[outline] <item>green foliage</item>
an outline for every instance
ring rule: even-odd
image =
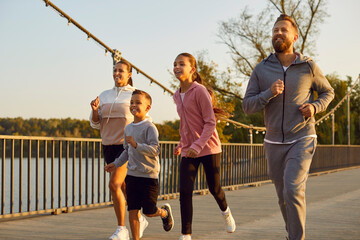
[[[93,138],[100,138],[100,134],[98,130],[91,128],[88,120],[78,120],[69,118],[63,119],[40,119],[36,118],[24,119],[20,117],[16,118],[0,118],[0,135],[10,135],[33,136],[65,137]]]
[[[178,120],[174,121],[166,121],[162,124],[155,124],[158,130],[159,134],[159,139],[162,141],[179,141],[180,139],[179,131],[180,121]]]
[[[360,91],[359,87],[355,87],[350,98],[350,137],[351,135],[350,143],[356,145],[360,144],[360,106]],[[334,131],[335,135],[335,144],[348,144],[347,129],[348,124],[347,123],[348,119],[347,114],[347,101],[344,101],[342,105],[336,110],[334,115],[335,117]],[[329,104],[328,110],[332,109],[342,100],[353,84],[351,77],[347,77],[347,80],[342,80],[335,74],[331,74],[326,76],[330,83],[334,89],[335,93],[335,97],[333,101]],[[318,142],[322,144],[331,144],[332,128],[332,121],[331,117],[319,125],[317,127]],[[327,113],[320,113],[316,115],[317,120],[318,119]]]

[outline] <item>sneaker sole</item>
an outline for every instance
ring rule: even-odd
[[[166,203],[167,204],[163,204],[168,207],[169,211],[168,214],[170,214],[172,220],[172,224],[171,228],[166,232],[168,232],[172,230],[174,226],[174,221],[172,213],[172,210],[170,204]]]

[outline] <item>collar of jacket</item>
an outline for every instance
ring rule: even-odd
[[[128,85],[121,87],[114,86],[113,89],[117,91],[118,88],[120,90],[123,89],[123,91],[132,91],[136,90],[136,88],[132,86]]]
[[[309,57],[305,56],[300,53],[295,52],[295,53],[298,57],[293,64],[298,64],[307,63],[313,60]],[[279,59],[277,57],[275,53],[271,53],[267,58],[263,60],[265,65],[267,63],[265,62],[277,63],[281,64]]]
[[[191,91],[200,85],[201,85],[201,84],[195,81],[191,84],[191,85],[189,89],[188,89],[186,93],[190,92]],[[176,98],[178,96],[180,96],[180,92],[181,88],[179,88],[175,93]]]

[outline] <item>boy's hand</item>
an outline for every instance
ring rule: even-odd
[[[105,171],[109,172],[113,172],[116,168],[115,164],[113,163],[109,163],[111,164],[106,165],[104,168]]]
[[[125,136],[126,141],[133,147],[136,148],[137,146],[137,144],[132,136]]]

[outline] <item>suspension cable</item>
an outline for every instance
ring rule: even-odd
[[[154,83],[161,87],[164,91],[164,93],[167,92],[171,94],[172,95],[175,93],[154,79],[137,67],[122,57],[120,52],[116,49],[112,49],[100,40],[94,35],[89,31],[82,26],[75,20],[55,5],[49,0],[43,0],[45,3],[46,7],[50,6],[54,10],[59,13],[61,17],[66,18],[68,21],[68,25],[73,24],[79,29],[87,35],[88,40],[92,39],[100,45],[105,49],[105,54],[109,51],[112,55],[114,59],[119,59],[117,60],[123,59],[127,61],[137,72],[142,74],[144,76],[150,80],[150,84]],[[258,131],[266,131],[265,127],[258,127],[237,122],[236,121],[225,118],[222,117],[221,120],[226,122],[231,123],[239,127],[257,130]]]
[[[338,103],[334,108],[333,108],[326,114],[316,121],[315,124],[319,125],[324,119],[326,120],[330,115],[334,113],[347,98],[348,96],[352,94],[353,89],[359,84],[360,75],[359,75],[355,82],[348,92],[345,95]]]
[[[88,40],[92,39],[103,47],[105,48],[105,53],[109,52],[113,54],[114,55],[115,54],[115,50],[114,50],[109,47],[90,32],[79,24],[79,23],[72,18],[55,5],[50,1],[48,0],[43,0],[45,3],[46,7],[50,6],[52,8],[60,14],[60,16],[66,18],[68,21],[68,25],[73,24],[79,29],[87,35]],[[140,69],[133,64],[126,60],[126,59],[122,57],[120,58],[126,61],[139,73],[140,73],[146,77],[152,82],[150,83],[155,83],[162,88],[163,88],[164,92],[169,92],[167,93],[173,94],[173,92],[157,81],[148,75]]]
[[[128,62],[136,71],[144,76],[150,80],[150,84],[155,83],[164,90],[164,94],[166,91],[172,95],[175,93],[169,89],[153,78],[131,63],[121,56],[121,54],[117,49],[112,49],[83,27],[76,21],[64,12],[50,1],[48,0],[43,0],[46,7],[50,6],[54,10],[60,14],[60,16],[66,18],[68,21],[68,25],[73,24],[79,29],[87,35],[87,40],[93,39],[97,43],[102,46],[105,50],[106,55],[108,51],[112,54],[114,61],[122,59]],[[261,132],[265,133],[266,129],[265,127],[261,127],[253,126],[252,124],[248,125],[223,117],[219,117],[219,120],[227,122],[232,124],[240,128],[245,128],[251,130],[256,130],[256,133]],[[359,84],[359,76],[354,84],[351,88],[343,98],[332,110],[322,117],[315,122],[316,125],[320,124],[323,120],[328,118],[332,114],[336,111],[336,110],[346,99],[349,94],[350,96],[354,87]]]

